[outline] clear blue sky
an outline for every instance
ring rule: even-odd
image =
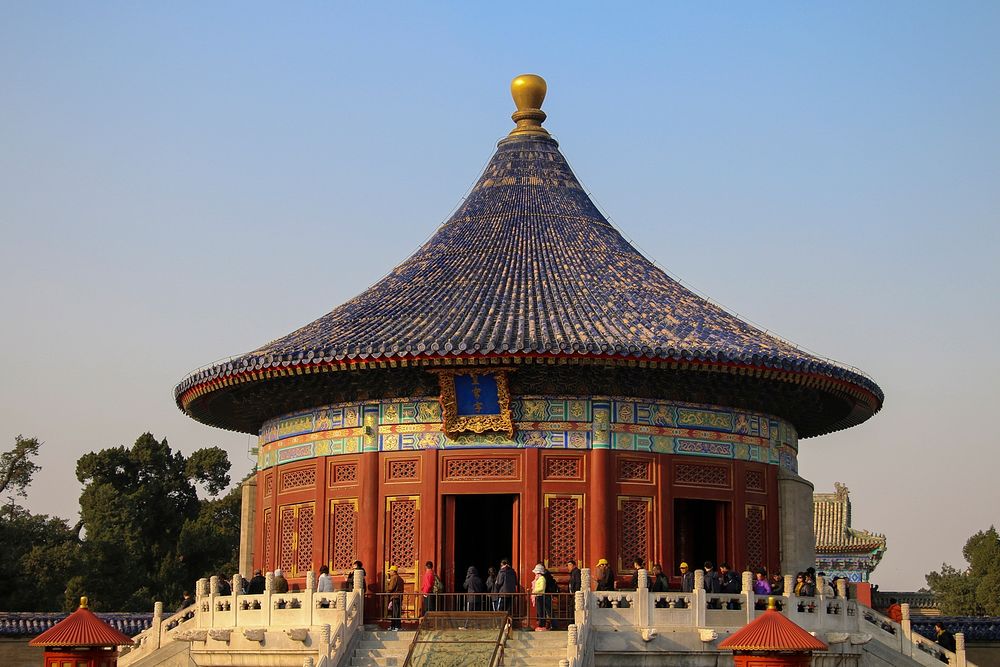
[[[519,72],[536,72],[548,79],[547,122],[577,173],[618,227],[672,274],[739,314],[811,350],[867,370],[887,392],[885,410],[861,428],[802,442],[801,472],[824,491],[840,480],[852,490],[855,526],[886,532],[890,548],[874,579],[885,589],[914,589],[944,560],[960,565],[963,540],[1000,519],[997,334],[1000,318],[1000,2],[531,4],[217,3],[61,3],[0,1],[0,347],[0,443],[8,448],[18,432],[44,440],[41,471],[27,501],[33,510],[75,519],[79,489],[72,470],[84,452],[134,441],[146,429],[185,451],[218,443],[231,453],[237,478],[248,470],[247,437],[203,427],[176,411],[171,389],[190,369],[248,350],[314,319],[368,286],[418,246],[453,209],[511,125],[508,81]]]

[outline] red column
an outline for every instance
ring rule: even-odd
[[[614,545],[616,532],[614,478],[611,462],[612,452],[607,449],[595,449],[590,451],[591,470],[588,500],[590,505],[588,518],[590,539],[589,567],[594,568],[598,559],[605,558],[611,563],[615,563]]]
[[[380,513],[378,490],[379,484],[379,452],[365,452],[360,456],[358,476],[360,484],[358,502],[357,558],[361,560],[368,574],[367,584],[378,583],[381,579],[375,574],[379,572],[380,566],[377,549],[378,539],[378,521]]]

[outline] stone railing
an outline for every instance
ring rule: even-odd
[[[560,667],[588,667],[593,661],[593,641],[591,621],[591,617],[588,611],[588,596],[593,595],[590,591],[591,583],[591,573],[589,568],[582,568],[581,573],[581,591],[577,591],[574,595],[575,608],[574,613],[574,623],[567,627],[567,659],[560,661]]]
[[[267,574],[264,593],[255,595],[239,594],[219,595],[218,578],[199,580],[196,586],[197,594],[193,605],[164,618],[162,603],[155,604],[152,627],[136,637],[134,646],[123,652],[118,665],[125,667],[174,642],[188,642],[191,654],[226,654],[243,656],[275,652],[284,656],[282,664],[290,660],[299,665],[335,666],[346,656],[363,623],[363,595],[360,589],[362,575],[359,570],[355,575],[355,590],[332,593],[314,592],[315,573],[307,573],[306,590],[283,593],[273,593],[273,575]],[[233,590],[238,591],[242,582],[237,574],[233,582]]]
[[[756,595],[752,589],[752,575],[748,572],[743,573],[741,594],[715,594],[704,591],[704,573],[696,570],[694,591],[690,593],[671,592],[653,593],[647,589],[647,573],[640,569],[637,591],[607,591],[582,593],[577,613],[578,623],[576,646],[580,646],[580,625],[589,633],[607,631],[632,631],[640,634],[646,643],[656,636],[658,629],[675,631],[682,628],[696,630],[706,648],[722,634],[727,634],[746,625],[767,608],[768,598],[774,598],[778,610],[801,627],[832,645],[859,646],[873,640],[927,667],[940,667],[942,661],[956,667],[974,667],[966,658],[964,635],[956,634],[956,652],[949,651],[911,630],[908,605],[903,605],[903,623],[897,624],[854,600],[846,600],[844,581],[838,581],[838,597],[800,597],[790,594],[779,596]],[[571,641],[568,664],[572,667],[587,665],[581,650],[574,654]],[[785,576],[785,591],[793,591],[792,577]],[[816,589],[824,590],[821,577]]]

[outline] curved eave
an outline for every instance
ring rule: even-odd
[[[444,356],[436,355],[381,356],[377,358],[351,359],[328,359],[308,353],[298,360],[287,359],[266,366],[248,357],[217,365],[190,375],[175,388],[175,400],[179,408],[197,421],[224,429],[255,433],[260,424],[253,426],[228,423],[200,410],[192,410],[192,404],[199,399],[247,383],[341,371],[414,367],[518,364],[581,365],[589,364],[672,370],[686,372],[723,373],[796,385],[816,391],[850,397],[854,403],[848,415],[814,430],[800,429],[799,435],[803,438],[821,435],[851,427],[865,421],[881,409],[884,397],[878,386],[867,377],[832,365],[843,377],[835,377],[819,371],[803,371],[786,368],[780,363],[758,364],[685,358],[675,359],[589,354],[534,354],[526,353],[491,355],[475,354]]]

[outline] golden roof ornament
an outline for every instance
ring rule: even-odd
[[[549,132],[540,126],[546,118],[546,114],[540,109],[547,90],[546,81],[540,76],[533,74],[523,74],[514,78],[511,83],[511,94],[518,110],[511,115],[517,126],[509,134],[510,136],[523,135],[537,135],[548,136]]]

